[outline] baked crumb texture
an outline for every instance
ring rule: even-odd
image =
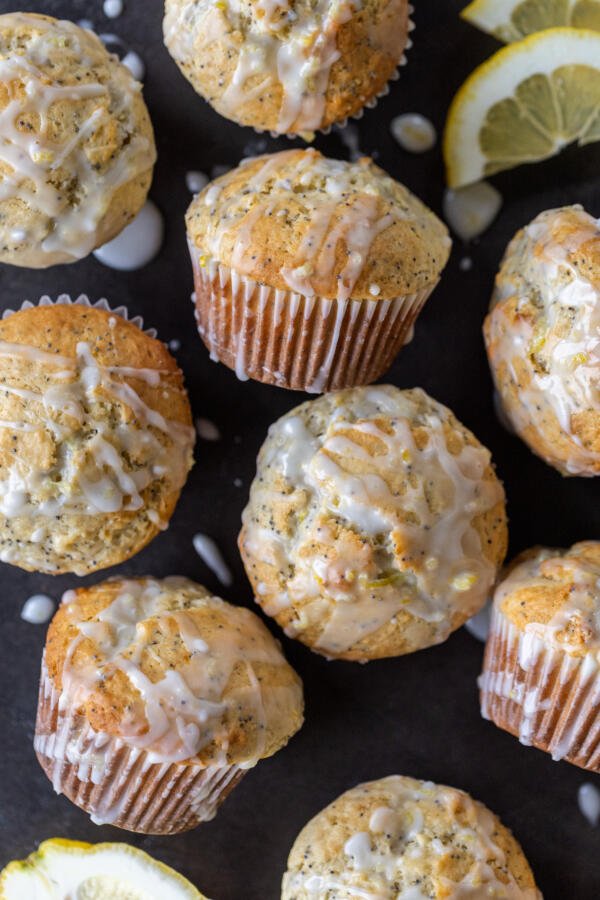
[[[167,525],[192,464],[195,438],[190,407],[181,372],[164,345],[115,313],[83,306],[50,305],[28,308],[0,321],[0,559],[31,571],[85,574],[119,563],[135,554]]]
[[[207,186],[193,201],[185,218],[195,276],[197,318],[200,332],[214,359],[221,359],[242,378],[249,377],[286,387],[318,392],[374,381],[389,365],[407,338],[421,308],[435,287],[449,256],[451,243],[445,225],[407,189],[366,158],[354,163],[328,159],[313,149],[287,151],[251,159]]]
[[[600,224],[578,205],[544,212],[517,234],[509,246],[497,278],[491,309],[485,323],[484,332],[492,372],[503,410],[510,424],[531,450],[563,474],[590,477],[600,474]]]
[[[96,35],[72,23],[30,13],[11,13],[0,16],[0,118],[3,140],[0,155],[0,262],[35,268],[76,261],[113,238],[133,219],[146,200],[156,156],[152,127],[139,84],[116,56],[109,53]]]
[[[222,115],[241,124],[281,134],[300,134],[311,139],[314,132],[358,114],[366,105],[373,105],[396,75],[398,66],[405,62],[404,51],[410,43],[408,33],[412,28],[407,0],[259,0],[195,0],[165,0],[164,42],[183,73],[197,91]]]
[[[282,748],[303,723],[302,682],[284,659],[279,645],[252,611],[230,605],[186,578],[146,579],[113,580],[67,593],[49,628],[42,673],[35,746],[41,764],[56,789],[91,814],[94,820],[141,832],[168,833],[185,830],[213,817],[220,803],[248,768]]]
[[[257,601],[288,633],[323,655],[360,661],[409,653],[441,642],[484,605],[506,551],[507,531],[503,488],[495,475],[489,453],[449,410],[418,389],[402,391],[392,386],[374,386],[329,394],[299,406],[273,425],[261,449],[239,540],[240,551]]]
[[[343,794],[308,823],[298,836],[291,851],[282,887],[282,900],[332,900],[343,897],[424,900],[469,896],[493,897],[499,900],[542,900],[530,868],[519,845],[511,833],[492,812],[461,790],[400,776],[392,776],[355,787]]]
[[[600,771],[600,722],[597,714],[600,692],[600,541],[584,541],[566,550],[535,548],[518,557],[496,589],[490,635],[486,650],[483,673],[480,679],[482,715],[517,736],[523,745],[532,745],[551,754],[554,759],[564,759],[592,771]]]

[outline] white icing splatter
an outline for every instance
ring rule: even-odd
[[[118,18],[123,12],[123,0],[104,0],[103,7],[103,11],[105,15],[109,18]]]
[[[353,162],[358,160],[362,155],[360,148],[360,136],[358,128],[355,124],[350,123],[343,127],[337,127],[336,130],[344,147],[348,150],[349,160]]]
[[[178,339],[173,339],[168,342],[168,347],[171,352],[177,352],[181,347],[181,341]]]
[[[240,478],[235,478],[233,483],[236,488],[241,488],[243,485],[243,480]]]
[[[491,601],[488,600],[484,607],[474,616],[465,623],[465,627],[469,633],[479,641],[485,642],[489,636],[491,613]]]
[[[220,551],[213,539],[204,534],[198,533],[193,537],[193,546],[197,553],[203,561],[214,573],[220,582],[227,587],[233,583],[233,578],[232,574],[224,560]]]
[[[144,79],[145,73],[145,65],[141,57],[135,51],[128,51],[121,61],[124,66],[129,69],[135,79],[140,82]]]
[[[21,619],[32,624],[43,624],[49,621],[55,610],[56,605],[54,600],[47,595],[37,594],[28,598],[23,607],[21,613]]]
[[[186,188],[193,194],[197,194],[208,184],[209,180],[208,176],[200,171],[192,170],[186,173]]]
[[[459,263],[459,269],[464,272],[472,271],[473,265],[473,261],[471,257],[466,256],[461,259]]]
[[[214,422],[206,418],[200,417],[196,419],[196,429],[198,436],[202,439],[207,441],[216,442],[221,440],[221,434]]]
[[[80,19],[77,23],[82,29],[93,31],[94,29],[94,25],[92,21],[88,19]]]
[[[443,205],[444,217],[454,232],[464,241],[469,241],[477,237],[487,230],[498,214],[503,202],[501,194],[489,183],[483,181],[455,190],[447,189],[444,195]]]
[[[596,827],[600,820],[600,792],[597,787],[590,783],[583,783],[578,790],[578,802],[580,811],[592,827]]]
[[[133,271],[144,267],[156,257],[163,243],[164,231],[164,223],[161,213],[152,201],[148,200],[136,218],[113,240],[94,251],[94,255],[100,262],[109,267],[121,271]]]
[[[413,153],[422,153],[432,149],[437,140],[437,132],[430,120],[417,113],[408,113],[395,117],[390,124],[390,131],[395,139],[404,150]]]
[[[212,167],[210,175],[211,181],[225,174],[231,170],[232,166],[224,164],[217,164]]]

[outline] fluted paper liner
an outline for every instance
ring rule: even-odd
[[[416,318],[438,281],[418,292],[388,300],[333,300],[271,288],[212,260],[206,260],[197,248],[189,244],[194,269],[196,318],[200,334],[214,361],[222,361],[243,380],[249,378],[281,387],[317,393],[372,383],[386,371],[403,345],[408,341]]]
[[[128,746],[124,740],[94,731],[82,715],[61,708],[59,692],[54,689],[43,661],[34,744],[37,757],[57,793],[61,793],[89,814],[96,824],[110,824],[132,832],[151,834],[173,834],[189,830],[213,818],[223,800],[244,775],[246,770],[235,765],[209,766],[181,763],[152,763],[146,751]]]
[[[590,771],[600,772],[600,665],[592,654],[576,657],[553,647],[534,634],[519,631],[496,607],[492,615],[490,634],[486,647],[483,670],[479,683],[482,716],[519,738],[524,745],[531,745],[547,752],[556,760],[564,759]]]
[[[5,319],[17,312],[39,306],[65,305],[70,306],[76,305],[100,309],[118,316],[133,324],[151,337],[156,338],[157,333],[155,328],[144,328],[144,319],[140,316],[130,317],[129,312],[125,306],[111,307],[105,297],[93,302],[84,293],[73,299],[67,294],[62,294],[53,299],[47,295],[42,296],[35,304],[25,299],[17,309],[7,309],[3,311],[1,318]]]

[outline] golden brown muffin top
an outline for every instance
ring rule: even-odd
[[[505,554],[507,537],[503,489],[493,470],[488,452],[451,412],[419,389],[404,391],[392,386],[371,386],[328,394],[299,406],[272,425],[260,453],[240,536],[240,550],[258,601],[288,632],[324,655],[361,660],[407,653],[442,641],[483,605]]]
[[[520,631],[549,643],[576,657],[591,655],[600,663],[600,541],[585,541],[575,544],[568,551],[537,547],[525,552],[514,561],[507,575],[496,588],[494,604]]]
[[[181,371],[164,345],[118,315],[84,305],[43,305],[16,312],[0,322],[0,559],[32,570],[85,573],[122,561],[141,548],[167,523],[192,462],[195,435]]]
[[[201,266],[215,261],[272,288],[331,299],[386,300],[434,286],[448,258],[451,244],[445,227],[430,210],[407,189],[365,158],[353,163],[329,159],[313,149],[287,151],[250,159],[207,186],[193,201],[186,216],[189,237]]]
[[[51,683],[61,696],[61,708],[71,713],[79,712],[95,731],[122,738],[127,745],[147,751],[153,762],[252,765],[280,749],[303,724],[302,682],[285,660],[279,645],[254,613],[214,597],[203,587],[184,578],[113,580],[67,593],[49,628],[44,660]]]
[[[357,113],[368,101],[381,93],[401,61],[408,39],[410,6],[406,0],[238,0],[195,0],[166,0],[164,27],[165,43],[184,74],[194,86],[221,114],[242,124],[280,133],[302,133],[309,138],[314,131]]]
[[[517,432],[545,459],[565,474],[596,475],[600,473],[600,253],[600,224],[579,205],[543,212],[515,236],[509,246],[497,278],[490,314],[486,320],[485,333],[490,361],[505,410]]]
[[[317,896],[322,900],[346,897],[385,900],[450,900],[467,895],[475,900],[541,900],[530,868],[517,841],[493,813],[463,791],[402,776],[390,777],[360,785],[343,794],[308,823],[298,836],[291,851],[282,887],[282,900],[308,900]]]
[[[40,267],[77,260],[119,232],[143,204],[156,156],[151,123],[137,83],[128,69],[109,53],[96,35],[70,22],[27,13],[11,13],[0,16],[0,108],[3,143],[0,159],[0,258],[16,264]]]

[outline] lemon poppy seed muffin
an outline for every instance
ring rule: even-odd
[[[600,772],[600,721],[598,714],[600,691],[600,541],[583,541],[566,550],[536,547],[516,559],[495,591],[490,632],[480,684],[482,715],[519,738],[522,744],[531,745],[550,753],[555,760],[563,759],[591,771]]]
[[[449,410],[418,389],[403,391],[391,386],[375,386],[329,394],[295,408],[272,426],[260,453],[238,544],[258,604],[291,635],[326,656],[361,661],[404,654],[441,642],[483,606],[506,550],[507,533],[503,489],[494,472],[489,453]]]
[[[284,0],[273,2],[262,0],[224,0],[215,4],[209,0],[165,0],[164,42],[183,73],[197,91],[222,115],[240,124],[283,134],[301,133],[310,138],[313,132],[357,114],[386,90],[387,84],[395,75],[409,41],[409,5],[407,0],[328,0]]]
[[[476,900],[542,900],[530,868],[521,848],[511,833],[490,810],[461,790],[403,776],[390,777],[359,785],[343,794],[313,818],[299,834],[291,851],[282,886],[281,900],[333,900],[344,897],[375,897],[387,900],[406,897],[416,900],[449,900],[467,896]]]
[[[509,246],[496,281],[496,288],[484,330],[490,364],[503,411],[516,432],[536,454],[565,475],[596,476],[600,471],[600,224],[579,205],[543,212],[517,234]]]
[[[366,158],[353,163],[329,159],[311,149],[286,151],[249,160],[207,186],[193,201],[185,218],[195,277],[196,315],[200,333],[213,358],[222,361],[243,378],[251,377],[267,383],[316,393],[375,381],[388,367],[406,340],[422,306],[435,287],[451,250],[446,227],[409,191]]]
[[[150,185],[156,154],[152,127],[139,84],[115,56],[110,54],[96,35],[70,22],[28,13],[10,13],[0,16],[0,241],[0,262],[35,268],[76,261],[113,238],[131,221],[143,205]]]
[[[120,316],[94,306],[53,304],[26,308],[0,321],[0,559],[31,571],[84,574],[119,563],[141,550],[168,523],[191,465],[195,434],[181,371],[163,344]]]
[[[167,834],[187,830],[215,816],[218,806],[248,768],[282,748],[303,723],[302,682],[286,662],[276,641],[253,612],[227,603],[200,586],[184,578],[113,580],[67,593],[49,628],[43,664],[35,742],[38,759],[57,791],[91,814],[94,820],[138,832]]]

